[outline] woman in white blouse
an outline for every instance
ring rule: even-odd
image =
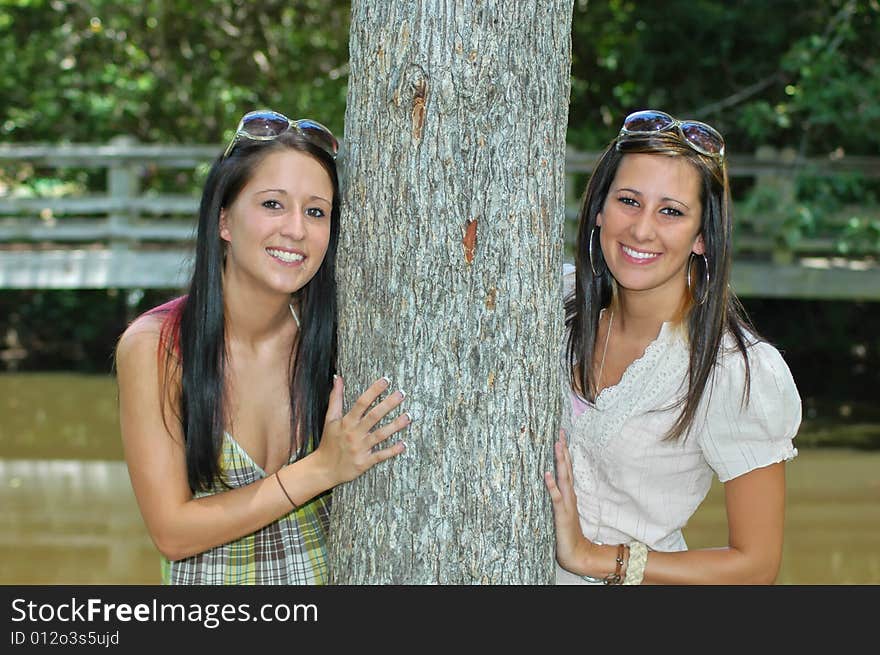
[[[723,138],[713,127],[694,121],[680,121],[661,111],[647,110],[628,115],[619,134],[602,155],[585,192],[579,220],[575,272],[566,276],[569,287],[566,302],[568,392],[561,439],[555,445],[556,475],[544,475],[553,505],[557,542],[557,583],[654,584],[771,584],[781,563],[785,491],[784,463],[798,454],[792,443],[801,421],[801,402],[789,370],[778,351],[758,337],[729,286],[732,222]],[[688,551],[681,531],[708,492],[714,474],[724,483],[729,538],[725,547]]]

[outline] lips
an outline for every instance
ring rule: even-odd
[[[647,264],[657,260],[662,254],[662,253],[638,250],[622,244],[620,244],[620,248],[626,260],[638,264]]]
[[[265,248],[266,252],[275,259],[285,264],[297,264],[305,260],[305,255],[299,251],[277,248]]]

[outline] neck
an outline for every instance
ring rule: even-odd
[[[265,342],[280,336],[292,335],[297,328],[290,310],[291,298],[288,294],[268,293],[250,290],[245,294],[234,284],[229,283],[224,278],[224,311],[226,323],[226,332],[230,340],[251,347],[256,347]]]
[[[680,320],[685,289],[668,289],[645,291],[631,291],[618,288],[616,301],[612,306],[615,313],[615,321],[620,331],[639,337],[652,339],[657,336],[663,323],[668,322],[674,323]]]

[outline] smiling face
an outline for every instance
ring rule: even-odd
[[[651,154],[628,154],[623,156],[596,223],[600,228],[600,242],[606,262],[622,293],[650,294],[668,307],[678,306],[686,287],[685,271],[691,252],[703,254],[704,246],[700,231],[702,215],[702,204],[700,198],[700,176],[695,167],[682,157]]]
[[[330,177],[320,163],[310,156],[296,150],[287,149],[271,152],[257,165],[251,178],[232,203],[220,212],[220,237],[228,243],[224,270],[224,284],[240,285],[245,289],[291,294],[305,286],[319,269],[327,251],[330,236],[333,187]]]

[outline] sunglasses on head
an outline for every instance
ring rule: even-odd
[[[223,155],[223,160],[227,157],[236,145],[243,138],[262,141],[272,140],[291,129],[296,131],[314,145],[322,149],[335,159],[338,151],[338,141],[327,127],[316,121],[309,119],[292,120],[277,112],[269,110],[257,110],[245,114],[240,121],[236,130]]]
[[[692,149],[701,154],[714,157],[723,158],[725,151],[724,139],[719,132],[709,125],[698,121],[690,120],[679,120],[662,111],[656,110],[642,110],[630,114],[626,118],[618,135],[618,139],[623,136],[651,134],[676,129],[681,137]]]

